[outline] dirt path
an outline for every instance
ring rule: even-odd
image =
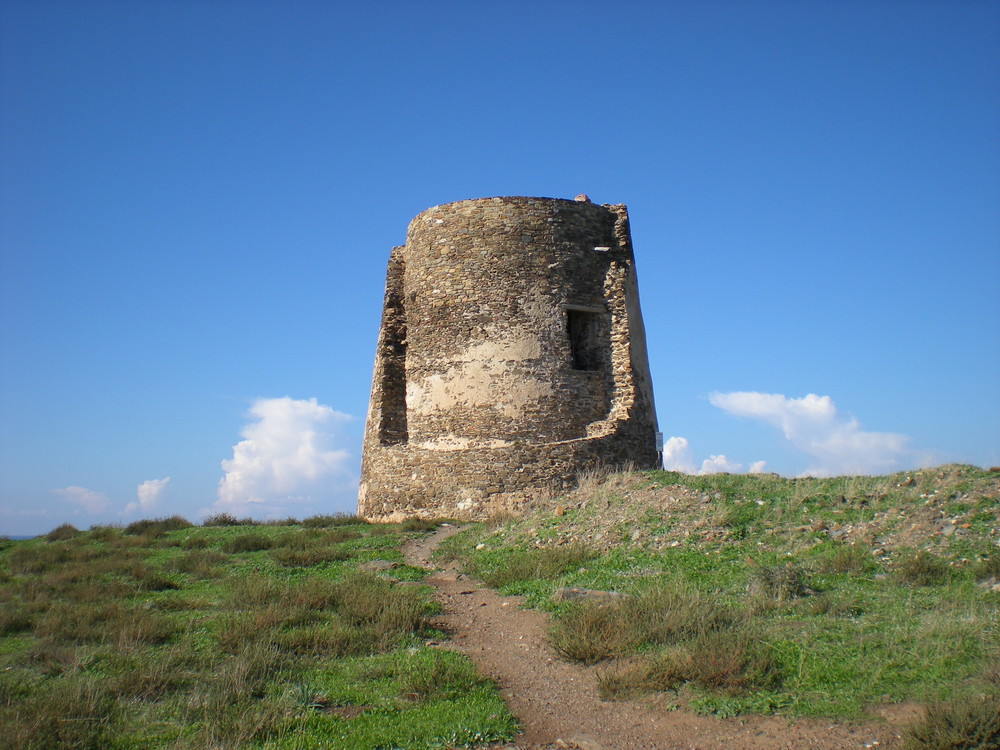
[[[435,570],[426,581],[434,587],[443,611],[435,623],[451,637],[443,646],[468,655],[483,673],[496,680],[507,703],[524,727],[514,744],[502,746],[503,750],[539,750],[551,748],[577,748],[585,750],[797,750],[804,748],[831,750],[898,748],[899,727],[912,719],[916,711],[900,706],[886,713],[887,723],[857,725],[824,720],[801,720],[791,723],[778,717],[746,717],[726,720],[696,715],[684,710],[670,710],[666,696],[654,696],[642,701],[604,702],[597,698],[596,676],[601,667],[585,667],[558,659],[547,644],[548,617],[544,613],[520,608],[521,597],[505,597],[452,569],[439,570],[429,558],[440,542],[461,529],[454,526],[441,526],[434,534],[411,542],[403,550],[408,564]]]

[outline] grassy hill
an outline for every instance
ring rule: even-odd
[[[504,593],[516,593],[553,615],[552,645],[563,658],[600,665],[599,690],[608,701],[662,692],[673,706],[720,716],[759,713],[856,719],[874,716],[880,704],[913,701],[932,706],[928,720],[911,730],[908,748],[997,748],[1000,734],[1000,475],[965,465],[888,476],[803,479],[740,475],[687,476],[664,471],[589,475],[574,492],[538,503],[523,517],[498,516],[450,538],[439,552]],[[65,525],[36,540],[0,541],[0,746],[26,748],[448,748],[511,738],[517,726],[491,683],[479,677],[464,656],[424,646],[437,636],[429,622],[436,610],[420,570],[403,565],[399,547],[434,524],[372,524],[337,516],[261,524],[220,516],[196,526],[176,517],[80,531]],[[577,599],[589,590],[617,594]]]
[[[525,594],[530,604],[554,613],[553,645],[566,658],[603,665],[600,689],[609,700],[658,690],[674,695],[677,705],[724,717],[749,712],[857,718],[870,716],[880,703],[911,701],[982,707],[983,717],[1000,712],[1000,474],[958,465],[890,476],[787,480],[773,475],[688,476],[666,471],[590,476],[575,492],[543,502],[522,518],[502,517],[449,541],[443,553],[461,560],[466,569],[506,593]],[[614,591],[627,596],[586,602],[561,600],[566,588]],[[994,719],[994,742],[1000,743],[1000,720]]]
[[[97,528],[84,532],[63,525],[42,538],[0,544],[0,747],[46,750],[57,748],[339,748],[347,750],[382,747],[438,748],[512,736],[515,723],[490,682],[482,680],[464,657],[422,645],[432,633],[428,620],[435,610],[420,570],[403,566],[398,547],[426,525],[369,525],[354,518],[324,517],[257,526],[221,515],[198,528],[179,518],[137,522],[125,528]]]

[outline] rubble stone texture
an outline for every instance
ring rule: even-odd
[[[522,197],[500,197],[462,201],[429,208],[410,222],[405,245],[391,250],[364,442],[358,513],[371,520],[397,520],[412,516],[481,519],[500,511],[518,512],[527,501],[574,486],[578,473],[595,466],[657,468],[656,421],[626,206],[598,205],[581,196],[576,200]]]

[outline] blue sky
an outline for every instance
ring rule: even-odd
[[[575,196],[629,205],[658,414],[672,465],[691,471],[764,469],[788,475],[900,470],[947,462],[1000,465],[1000,4],[993,2],[444,2],[66,2],[5,0],[0,15],[0,533],[30,535],[67,521],[79,526],[180,513],[192,519],[223,510],[259,516],[351,512],[388,252],[403,241],[408,220],[430,205],[491,195]]]

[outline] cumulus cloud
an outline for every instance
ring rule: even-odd
[[[687,438],[672,436],[664,442],[663,453],[663,468],[669,471],[676,471],[689,474],[695,473],[694,460]]]
[[[702,475],[720,473],[743,473],[743,464],[731,461],[724,455],[721,454],[719,455],[712,455],[703,461],[698,473]]]
[[[252,419],[240,433],[243,439],[233,447],[233,457],[220,462],[224,475],[219,483],[213,511],[237,514],[272,515],[286,510],[289,505],[330,499],[334,493],[349,491],[357,482],[352,470],[352,455],[342,447],[344,439],[340,433],[341,426],[353,418],[312,400],[285,398],[257,399],[247,413]]]
[[[85,512],[92,514],[100,513],[108,509],[111,503],[107,496],[100,492],[77,486],[71,486],[65,488],[52,490],[52,492],[67,501],[76,505]]]
[[[170,481],[170,476],[162,479],[155,479],[147,480],[138,485],[136,490],[137,500],[127,504],[123,512],[123,515],[129,514],[138,511],[148,512],[154,509],[159,503]]]
[[[739,473],[745,472],[743,464],[731,461],[724,455],[713,455],[702,461],[700,468],[696,469],[693,453],[686,438],[677,436],[673,436],[664,442],[663,455],[663,469],[690,474]],[[749,473],[758,473],[763,471],[766,461],[757,461],[750,466]]]
[[[855,418],[841,415],[830,397],[811,394],[801,398],[789,398],[783,395],[754,392],[739,392],[723,393],[713,392],[708,399],[713,405],[733,415],[760,420],[780,429],[794,447],[816,460],[816,464],[804,470],[804,475],[827,476],[842,474],[867,474],[880,473],[896,469],[901,461],[912,456],[906,435],[864,431]]]

